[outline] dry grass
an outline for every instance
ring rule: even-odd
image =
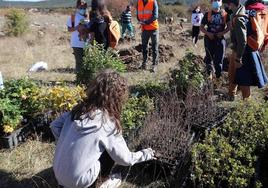
[[[50,184],[47,187],[51,186],[52,188],[55,182],[51,168],[52,160],[54,152],[55,147],[53,143],[46,143],[38,141],[29,141],[14,149],[10,150],[1,150],[0,153],[0,188],[9,187],[31,187],[35,184],[41,185],[42,184]]]

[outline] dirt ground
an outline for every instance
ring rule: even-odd
[[[65,71],[74,69],[74,58],[69,43],[70,34],[66,32],[66,15],[63,15],[55,13],[51,14],[29,13],[31,27],[31,31],[22,37],[18,38],[10,37],[0,37],[0,70],[4,79],[19,78],[27,76],[37,80],[50,81],[74,81],[76,75],[71,71]],[[52,165],[53,154],[55,147],[55,143],[48,143],[38,139],[33,141],[29,141],[12,150],[0,150],[0,188],[10,187],[14,188],[19,187],[37,187],[52,188],[57,187],[56,182],[53,176]],[[125,75],[128,79],[130,85],[152,80],[160,80],[164,79],[168,72],[185,53],[188,49],[199,55],[204,55],[203,41],[199,41],[198,46],[194,47],[192,44],[189,32],[190,28],[190,24],[185,24],[183,29],[172,30],[164,25],[160,25],[160,57],[161,61],[155,74],[148,71],[141,71],[136,69],[141,62],[140,46],[141,42],[139,29],[136,24],[136,36],[134,41],[126,41],[120,44],[118,50],[126,54],[122,58],[128,62],[129,71]],[[29,74],[28,69],[37,61],[44,61],[48,63],[49,70],[46,72]],[[3,28],[4,20],[0,13],[0,32]],[[121,187],[136,187],[132,184],[124,183]]]

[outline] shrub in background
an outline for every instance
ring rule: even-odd
[[[137,128],[143,126],[144,118],[145,120],[146,115],[152,111],[154,107],[154,103],[153,99],[152,99],[147,96],[144,96],[140,97],[133,97],[129,98],[129,99],[125,105],[122,112],[122,125],[124,130],[136,129]]]
[[[85,96],[84,88],[79,86],[75,87],[61,86],[53,86],[55,87],[47,88],[43,88],[42,94],[39,100],[41,100],[45,107],[44,112],[49,112],[52,116],[49,118],[54,118],[64,112],[69,111],[80,101],[82,101],[82,100]]]
[[[19,126],[22,119],[22,111],[20,107],[12,102],[10,99],[6,98],[2,99],[0,99],[0,135],[7,134],[11,133],[12,132]]]
[[[170,71],[170,86],[177,89],[177,91],[181,93],[182,94],[186,94],[188,88],[201,89],[203,86],[205,81],[204,72],[204,66],[202,57],[198,56],[197,56],[191,52],[188,52],[179,62],[176,68]]]
[[[5,28],[6,33],[10,36],[19,36],[23,34],[29,30],[29,24],[28,17],[24,10],[18,9],[11,9],[7,14],[5,17],[6,17]]]
[[[38,99],[40,92],[40,88],[35,81],[31,80],[27,78],[22,78],[24,79],[20,79],[16,80],[14,79],[6,81],[4,83],[5,88],[4,89],[0,91],[0,98],[7,98],[11,100],[13,104],[14,104],[20,107],[20,109],[24,109],[22,115],[27,118],[30,117],[34,116],[34,114],[39,112],[42,111],[43,107],[39,100]]]
[[[136,85],[130,88],[130,92],[135,96],[148,96],[152,98],[160,94],[169,90],[168,84],[166,83],[159,82],[153,81],[149,81],[151,82],[147,82]]]
[[[268,145],[268,103],[256,103],[251,101],[238,105],[235,111],[229,115],[223,126],[206,133],[206,136],[203,142],[195,144],[192,153],[193,170],[192,177],[195,183],[201,186],[206,187],[260,187],[261,185],[258,181],[254,186],[251,184],[256,173],[255,168],[257,157]]]
[[[90,81],[95,77],[97,73],[104,69],[110,68],[119,72],[124,72],[126,69],[126,67],[121,60],[117,57],[115,57],[115,55],[110,49],[106,50],[100,45],[95,45],[93,46],[87,46],[84,52],[85,53],[84,58],[83,64],[80,71],[77,74],[77,81],[80,83],[86,84]]]

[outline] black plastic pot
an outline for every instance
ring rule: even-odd
[[[29,124],[28,124],[14,131],[9,135],[8,136],[4,136],[0,137],[0,144],[1,148],[6,148],[8,149],[16,147],[19,143],[24,142],[30,133],[31,132],[31,128]]]

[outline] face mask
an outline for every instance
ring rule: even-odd
[[[196,12],[200,12],[200,9],[196,9]]]
[[[78,11],[80,15],[85,15],[86,13],[86,9],[79,9]]]
[[[218,9],[222,6],[222,2],[220,1],[213,1],[212,6],[213,9]]]

